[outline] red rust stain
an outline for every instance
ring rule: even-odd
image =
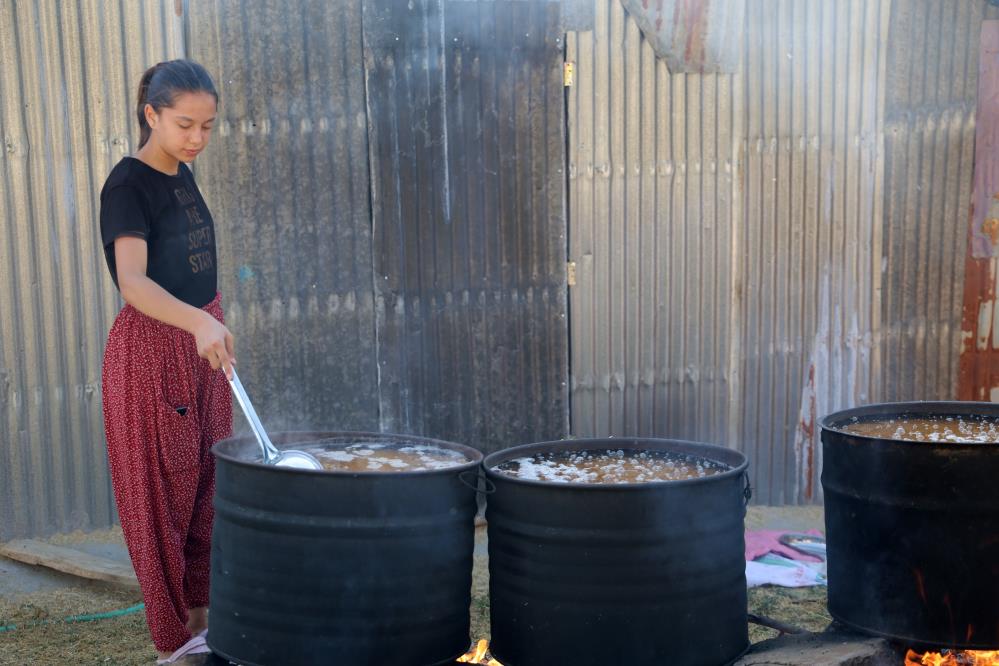
[[[990,264],[991,258],[975,252],[976,244],[987,243],[993,238],[976,233],[977,215],[988,216],[988,210],[980,210],[994,200],[999,182],[999,157],[994,150],[980,150],[999,133],[999,116],[996,112],[993,100],[999,95],[999,65],[989,53],[999,45],[999,26],[993,21],[983,22],[979,50],[979,82],[975,140],[976,144],[972,203],[969,207],[961,331],[962,337],[958,377],[957,396],[959,400],[991,400],[991,388],[999,386],[999,352],[988,343],[985,349],[978,349],[978,317],[983,305],[996,301],[996,292]],[[999,239],[999,225],[994,230],[994,237]]]
[[[813,499],[813,489],[814,442],[816,415],[817,411],[815,392],[815,365],[810,364],[807,383],[808,403],[807,418],[801,418],[798,425],[803,435],[801,444],[805,447],[804,456],[804,468],[803,473],[805,478],[804,499],[809,500]]]
[[[687,6],[686,17],[687,39],[685,51],[685,60],[688,66],[695,63],[703,68],[705,57],[705,46],[704,42],[708,26],[706,25],[707,11],[710,0],[684,0]]]
[[[999,382],[999,353],[990,345],[984,350],[979,349],[977,344],[978,332],[978,321],[981,305],[996,298],[994,282],[990,273],[989,259],[973,258],[971,251],[970,233],[965,263],[965,280],[962,309],[962,346],[959,363],[958,392],[958,400],[988,400],[990,389]],[[973,211],[970,216],[973,220]]]
[[[804,418],[799,421],[799,425],[805,435],[810,438],[814,436],[815,428],[814,418],[815,416],[815,400],[813,391],[815,383],[815,367],[813,363],[809,368],[807,387],[811,394],[809,400],[809,409],[808,411],[809,417],[806,421]]]
[[[662,18],[663,17],[659,16],[656,18],[655,25],[655,30],[658,34],[661,30],[662,24]]]
[[[806,465],[806,479],[804,496],[807,501],[812,500],[814,491],[813,486],[813,474],[812,472],[814,465],[813,457],[814,453],[814,441],[811,439],[807,449],[805,465]]]

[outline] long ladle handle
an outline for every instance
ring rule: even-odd
[[[280,453],[270,440],[257,415],[234,368],[232,368],[232,377],[228,381],[237,400],[242,409],[263,452],[265,464],[270,464]]]

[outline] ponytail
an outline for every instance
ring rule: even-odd
[[[162,62],[147,69],[140,80],[137,98],[137,115],[140,132],[140,136],[138,146],[141,149],[147,142],[151,133],[151,129],[147,122],[144,109],[147,103],[149,87],[153,77]]]
[[[149,140],[151,133],[145,114],[145,106],[149,103],[157,113],[164,107],[170,108],[178,94],[193,92],[203,92],[213,95],[218,103],[219,95],[210,76],[203,66],[193,61],[179,59],[159,63],[146,70],[140,80],[137,97],[137,117],[140,131],[139,146],[140,150]]]

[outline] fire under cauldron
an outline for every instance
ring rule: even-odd
[[[837,412],[822,419],[823,471],[828,568],[828,607],[835,620],[863,632],[888,637],[913,647],[943,647],[972,650],[995,649],[999,644],[999,446],[995,443],[934,443],[861,435],[844,430],[855,424],[887,419],[936,417],[972,420],[999,417],[999,404],[954,402],[917,402],[873,405]]]
[[[238,437],[216,443],[217,483],[211,558],[211,623],[207,642],[216,654],[243,665],[378,664],[425,666],[451,663],[469,647],[469,617],[476,504],[475,480],[482,455],[464,445],[410,436],[369,433],[285,433],[272,437],[276,446],[368,442],[430,445],[462,453],[468,462],[436,470],[381,472],[313,471],[266,466],[258,462],[260,449],[252,437]]]
[[[745,456],[737,451],[714,446],[672,440],[612,438],[539,443],[507,449],[487,456],[483,464],[490,489],[487,505],[490,584],[491,652],[504,666],[646,664],[720,665],[733,661],[748,647],[743,521],[748,493]],[[693,456],[723,464],[728,470],[699,479],[620,484],[598,483],[563,483],[517,478],[495,468],[505,463],[537,453],[605,450],[654,451]]]

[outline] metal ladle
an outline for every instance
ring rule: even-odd
[[[232,376],[228,381],[237,400],[240,405],[263,452],[263,460],[264,464],[293,468],[319,470],[324,468],[316,457],[304,451],[298,450],[279,450],[274,446],[263,427],[234,369],[232,369]]]

